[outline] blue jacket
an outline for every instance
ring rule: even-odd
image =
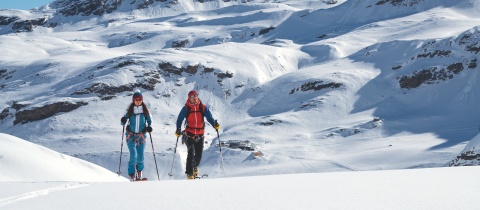
[[[136,133],[144,132],[144,130],[147,126],[151,126],[152,123],[150,111],[149,115],[145,116],[143,112],[143,107],[141,106],[133,106],[134,110],[131,116],[129,118],[128,114],[128,110],[126,113],[125,111],[124,117],[128,118],[129,124],[129,131]],[[123,123],[120,124],[124,125]]]

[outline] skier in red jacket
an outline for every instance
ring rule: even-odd
[[[186,163],[186,174],[188,179],[193,179],[198,175],[199,171],[198,167],[201,161],[203,149],[204,142],[205,122],[204,117],[217,130],[221,128],[217,121],[213,118],[211,113],[209,109],[206,105],[202,103],[198,97],[198,91],[193,90],[188,93],[188,98],[186,103],[181,110],[178,116],[176,126],[176,130],[175,135],[178,137],[183,134],[182,143],[185,143],[188,149],[188,153]],[[186,122],[186,127],[184,131],[181,131],[181,125],[185,118]]]

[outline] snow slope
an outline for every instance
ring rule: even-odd
[[[82,13],[69,1],[57,1],[33,11],[0,11],[5,23],[0,26],[0,86],[2,93],[0,100],[0,131],[46,147],[102,166],[113,172],[117,172],[122,133],[119,118],[131,100],[131,91],[141,89],[154,117],[152,140],[147,146],[145,175],[149,177],[157,177],[151,147],[153,142],[161,180],[170,178],[167,174],[173,169],[174,179],[183,179],[186,148],[180,144],[173,164],[175,119],[191,88],[199,90],[202,101],[208,104],[221,125],[220,139],[212,128],[207,125],[206,145],[201,170],[214,178],[223,177],[223,170],[227,177],[280,174],[422,168],[446,166],[478,132],[479,109],[477,76],[478,62],[479,0],[447,1],[340,1],[332,5],[319,1],[231,1],[227,3],[220,1],[191,2],[181,0],[174,5],[169,1],[158,1],[139,9],[141,2],[125,1],[115,7],[116,1],[79,1],[87,10]],[[219,140],[249,140],[265,155],[257,158],[251,152],[222,147],[222,157],[217,146]],[[96,7],[87,7],[99,2],[117,8],[95,16]],[[28,20],[37,20],[42,24],[32,26]],[[221,157],[224,161],[225,169],[220,168]],[[15,15],[20,19],[9,23]],[[128,157],[124,147],[124,160]]]
[[[127,179],[120,177],[116,174],[101,167],[83,160],[58,153],[52,150],[6,134],[0,133],[0,180],[3,182],[63,182],[71,181],[84,182],[116,182],[127,181]]]
[[[127,182],[122,178],[101,168],[69,156],[63,155],[6,134],[0,134],[1,153],[0,164],[2,168],[0,176],[0,188],[6,190],[0,190],[0,209],[129,209],[141,207],[145,209],[217,209],[221,208],[236,209],[401,209],[478,209],[480,205],[475,197],[480,193],[480,183],[475,181],[480,174],[480,167],[464,167],[354,172],[309,173],[301,173],[285,175],[251,176],[231,178],[206,178],[194,180],[170,180],[138,182]],[[14,177],[10,175],[23,175],[23,177]]]

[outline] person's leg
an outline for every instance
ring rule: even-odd
[[[188,137],[186,139],[185,145],[186,144],[188,150],[186,163],[185,174],[190,175],[192,175],[192,171],[193,167],[192,164],[194,157],[194,151],[195,151],[194,147],[194,143],[193,139],[192,139]]]
[[[142,143],[136,146],[137,154],[137,161],[136,159],[137,169],[138,171],[142,171],[144,168],[144,152],[146,144],[145,142]]]
[[[133,141],[134,139],[134,137],[129,137],[131,138],[127,139],[127,145],[130,153],[130,157],[128,165],[128,174],[131,175],[135,173],[135,166],[137,162],[137,151],[135,142]]]
[[[200,135],[196,137],[199,138],[198,141],[195,141],[194,146],[194,154],[193,167],[198,167],[201,161],[203,152],[204,144],[204,136],[202,135]]]

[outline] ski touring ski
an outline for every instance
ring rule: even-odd
[[[133,177],[135,178],[131,179],[132,182],[141,181],[145,181],[149,180],[147,178],[143,178],[142,176],[142,172],[140,171],[138,171],[138,165],[135,165],[135,170],[134,175]]]
[[[132,182],[143,181],[148,181],[148,179],[146,178],[140,178],[142,179],[138,179],[132,180]]]
[[[193,179],[197,179],[206,178],[208,177],[208,174],[204,174],[201,176],[197,176]]]

